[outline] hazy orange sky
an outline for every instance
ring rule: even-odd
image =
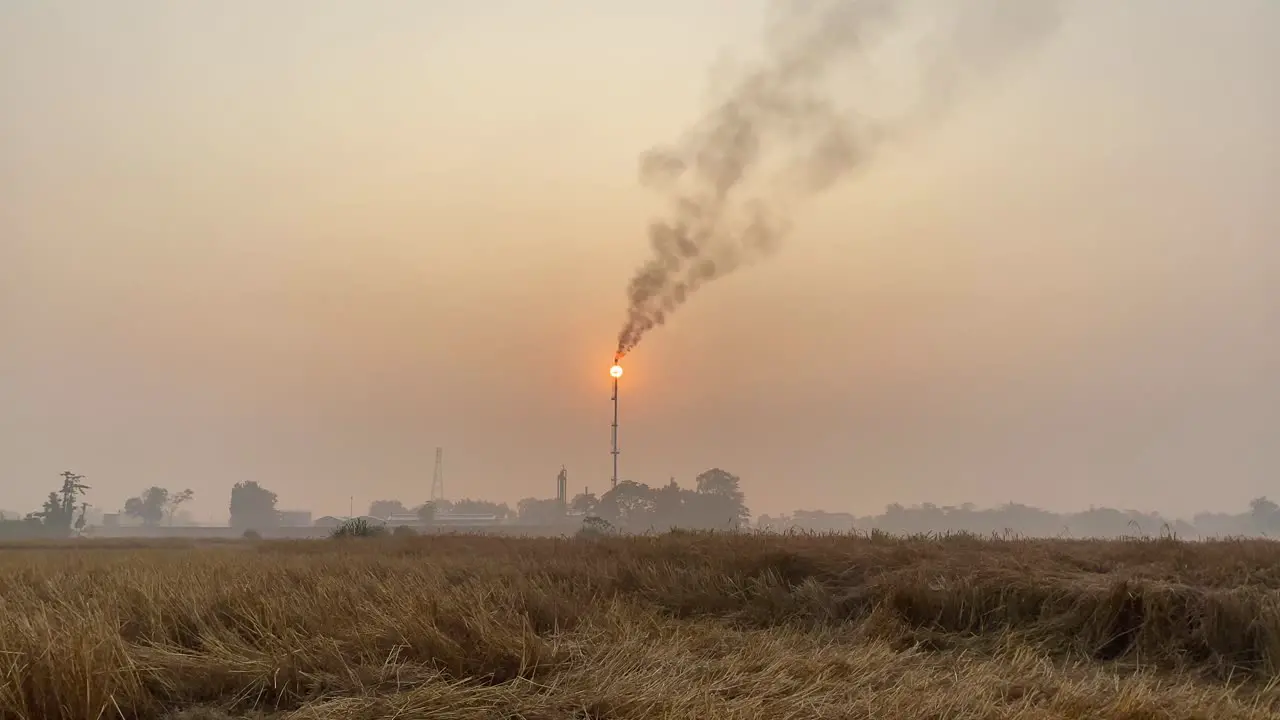
[[[567,464],[571,491],[608,489],[609,367],[631,273],[647,257],[646,224],[662,206],[636,179],[639,154],[678,135],[701,115],[715,68],[755,51],[767,4],[759,0],[531,1],[49,0],[0,3],[0,508],[32,510],[67,468],[85,474],[94,503],[111,510],[147,485],[193,488],[198,519],[223,520],[232,482],[255,479],[279,493],[281,507],[338,513],[383,497],[418,503],[429,495],[434,447],[445,447],[446,494],[507,500],[554,495],[556,471]],[[1076,0],[1056,35],[1000,79],[969,93],[946,120],[798,212],[795,230],[777,256],[710,285],[628,357],[622,397],[622,477],[657,484],[719,465],[740,475],[754,513],[817,507],[873,513],[889,502],[1025,502],[1063,510],[1100,504],[1175,512],[1241,508],[1254,495],[1280,496],[1280,202],[1279,4],[1265,0]]]

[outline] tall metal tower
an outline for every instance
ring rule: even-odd
[[[611,451],[613,463],[613,469],[611,481],[612,487],[616,488],[618,481],[618,396],[619,380],[623,373],[621,365],[615,364],[610,368],[610,374],[613,380],[612,387],[613,420],[612,427],[612,447]]]
[[[444,500],[443,454],[442,447],[437,447],[435,453],[435,460],[431,493],[430,498],[434,504]]]

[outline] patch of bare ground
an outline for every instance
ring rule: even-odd
[[[1280,544],[1264,541],[1184,543],[1171,540],[1110,542],[813,536],[672,534],[650,538],[552,539],[453,536],[169,546],[3,548],[0,559],[0,718],[473,718],[1239,718],[1280,716]]]

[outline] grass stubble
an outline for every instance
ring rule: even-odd
[[[1088,541],[671,533],[651,537],[555,539],[466,536],[186,545],[115,544],[0,548],[0,719],[125,718],[180,720],[429,718],[911,718],[1280,718],[1280,542],[1237,540],[1189,543],[1174,540]]]

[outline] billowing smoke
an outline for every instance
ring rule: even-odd
[[[733,82],[725,95],[677,144],[649,151],[640,159],[642,183],[669,196],[669,211],[648,228],[652,256],[629,281],[627,320],[619,333],[616,359],[620,359],[704,285],[774,251],[789,232],[793,207],[870,163],[884,143],[901,141],[943,118],[972,80],[988,78],[1045,39],[1057,25],[1060,3],[1047,0],[776,0],[768,27],[765,61]],[[837,101],[859,93],[859,82],[873,81],[883,63],[868,62],[872,54],[921,29],[920,22],[928,26],[901,61],[888,68],[893,75],[909,74],[917,78],[914,96],[896,116],[871,118],[866,102],[843,108]]]

